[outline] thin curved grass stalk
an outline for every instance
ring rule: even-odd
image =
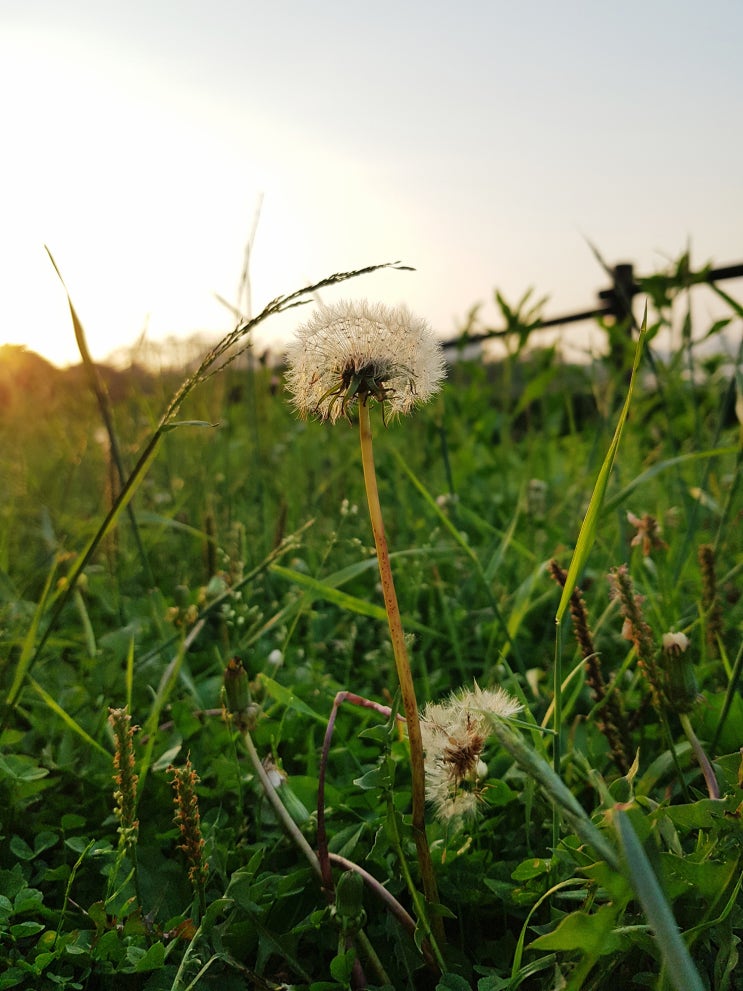
[[[265,795],[285,831],[305,857],[319,880],[327,898],[332,901],[333,887],[331,876],[329,886],[326,880],[326,873],[329,873],[329,864],[334,863],[348,870],[352,870],[359,874],[368,886],[409,933],[414,937],[416,928],[415,922],[395,898],[370,874],[358,865],[337,854],[327,852],[327,867],[321,864],[320,858],[312,849],[281,800],[275,787],[268,776],[255,747],[250,731],[240,720],[235,713],[229,713],[238,726],[250,760]],[[420,949],[428,965],[437,971],[439,967],[425,941]],[[369,704],[374,708],[386,709],[373,703]],[[337,704],[333,711],[337,715]]]
[[[291,817],[270,780],[257,752],[249,729],[241,726],[241,735],[251,763],[265,795],[284,830],[303,855],[322,884],[324,879],[318,856],[310,846],[304,835]]]
[[[353,870],[361,876],[367,886],[408,933],[415,940],[416,922],[405,909],[384,886],[372,875],[361,866],[340,855],[330,852],[329,857],[330,862],[347,870]],[[439,966],[427,943],[423,942],[421,952],[428,966],[434,970],[439,971]]]
[[[53,602],[48,621],[20,674],[15,678],[6,698],[6,709],[1,726],[5,726],[9,714],[16,704],[27,675],[37,661],[72,594],[77,581],[99,546],[130,502],[154,460],[165,433],[179,426],[175,419],[184,401],[196,386],[222,371],[251,345],[250,335],[255,328],[270,317],[312,301],[312,296],[324,288],[382,269],[411,270],[409,266],[396,262],[374,265],[344,273],[337,273],[294,292],[274,299],[254,318],[239,325],[208,352],[195,372],[186,378],[172,398],[154,432],[145,445],[132,471],[90,542],[80,553],[68,576],[66,585]]]
[[[679,713],[679,720],[686,736],[689,741],[704,778],[710,799],[720,799],[720,788],[711,763],[694,731],[687,713]]]
[[[415,940],[416,926],[414,920],[391,894],[369,873],[354,863],[338,855],[329,852],[325,822],[325,783],[328,756],[336,719],[340,706],[346,701],[359,706],[372,709],[387,719],[393,714],[391,708],[344,690],[336,694],[323,743],[318,777],[317,834],[318,855],[326,892],[333,893],[331,863],[335,863],[360,875],[365,882]],[[435,951],[440,959],[438,964],[426,940],[419,947],[428,965],[438,971],[444,963],[434,941]],[[358,934],[368,954],[374,951],[362,929]],[[374,954],[372,959],[377,969],[382,966]],[[414,898],[416,893],[410,878],[410,885]],[[402,715],[397,715],[400,722],[404,721]]]

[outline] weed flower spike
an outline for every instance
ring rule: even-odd
[[[297,329],[296,338],[287,353],[288,366],[287,383],[294,406],[303,417],[313,416],[334,422],[341,416],[349,417],[354,404],[365,405],[371,397],[393,416],[411,412],[414,407],[425,402],[438,391],[444,372],[444,361],[441,347],[424,320],[413,315],[405,306],[389,307],[364,301],[354,302],[342,301],[336,304],[320,307],[308,321]]]
[[[478,781],[487,774],[487,767],[481,757],[486,742],[491,733],[490,717],[511,718],[521,710],[521,704],[503,689],[494,691],[482,690],[476,683],[473,690],[463,689],[452,695],[445,703],[429,703],[422,712],[421,730],[425,752],[427,795],[440,821],[456,825],[474,817],[477,809]]]
[[[131,717],[126,708],[110,708],[108,720],[114,734],[114,756],[113,760],[115,789],[114,796],[116,802],[115,813],[119,821],[120,842],[125,846],[133,846],[137,839],[139,824],[136,814],[138,776],[134,773],[135,761],[133,742],[134,733],[139,727],[132,726]]]

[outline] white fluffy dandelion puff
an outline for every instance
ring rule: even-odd
[[[443,822],[456,825],[475,817],[480,792],[479,783],[487,774],[487,767],[481,756],[491,732],[490,719],[493,715],[505,719],[515,716],[521,709],[520,703],[502,688],[492,691],[480,689],[476,683],[473,690],[463,689],[452,695],[445,703],[429,703],[422,712],[421,731],[425,755],[426,790],[429,802],[433,805],[437,818]]]
[[[341,416],[349,417],[355,404],[366,405],[371,398],[382,405],[384,414],[407,414],[416,406],[425,402],[438,391],[446,370],[441,346],[424,320],[414,315],[404,306],[390,307],[365,301],[342,301],[336,304],[320,307],[306,323],[297,329],[296,338],[287,351],[288,371],[286,381],[294,406],[302,416],[313,416],[334,422]]]

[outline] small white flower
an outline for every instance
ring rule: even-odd
[[[459,501],[459,496],[455,493],[441,493],[436,498],[436,502],[439,508],[444,509],[456,505]]]
[[[297,329],[295,340],[287,352],[288,371],[286,381],[295,407],[302,416],[313,416],[334,422],[341,416],[348,416],[356,403],[366,404],[371,397],[392,415],[407,414],[417,405],[422,404],[438,391],[445,369],[442,349],[425,321],[415,316],[404,306],[390,307],[365,301],[343,302],[318,308],[309,321]]]
[[[275,668],[279,668],[283,663],[284,657],[282,651],[276,647],[268,654],[267,659],[268,664],[269,664]]]

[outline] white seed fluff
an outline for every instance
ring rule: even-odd
[[[478,781],[487,770],[480,756],[490,734],[490,716],[506,719],[513,718],[521,709],[520,702],[503,689],[483,690],[475,683],[473,689],[462,689],[443,703],[428,703],[422,712],[421,732],[425,755],[426,795],[440,821],[461,826],[467,819],[476,816],[478,804],[477,795]]]
[[[370,393],[378,401],[383,401],[389,415],[408,414],[415,406],[425,402],[438,391],[445,372],[443,352],[426,321],[414,315],[403,305],[393,307],[361,301],[343,301],[318,308],[308,321],[297,329],[295,339],[287,350],[288,369],[286,383],[296,409],[303,416],[314,416],[334,422],[358,402],[358,397],[352,387],[355,375],[373,382],[377,394]]]

